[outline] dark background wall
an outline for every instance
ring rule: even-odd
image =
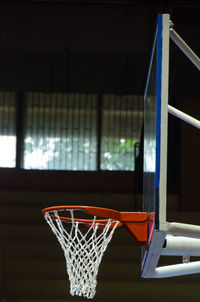
[[[200,26],[199,16],[200,8],[196,1],[108,1],[104,2],[94,1],[0,1],[0,90],[23,92],[30,91],[55,92],[86,92],[143,95],[154,34],[157,13],[170,13],[172,20],[175,24],[174,28],[199,56],[200,46],[199,42]],[[169,103],[180,109],[188,109],[193,106],[193,102],[184,103],[183,99],[197,98],[195,111],[198,112],[200,92],[199,79],[199,72],[171,41],[170,62],[170,82]],[[169,117],[168,187],[170,192],[181,195],[181,188],[190,187],[186,184],[191,178],[188,172],[184,178],[181,182],[181,166],[185,162],[184,149],[184,142],[187,126],[173,117]],[[27,183],[35,183],[26,173],[15,181],[16,175],[9,170],[8,177],[12,177],[15,190],[19,181],[23,187]],[[194,149],[188,145],[189,153],[187,159],[193,168],[198,167],[196,160],[193,155]],[[73,184],[66,189],[72,190],[78,181],[82,174],[69,175],[69,183]],[[132,172],[129,182],[129,189],[127,189],[127,180],[125,180],[125,189],[121,188],[122,192],[136,190],[130,188],[135,185]],[[1,187],[9,187],[8,181],[5,177]],[[67,175],[63,173],[59,177],[58,183],[60,184],[60,177],[65,181]],[[195,146],[199,145],[198,133],[195,142]],[[110,187],[119,192],[119,186]],[[117,183],[121,183],[120,179],[125,179],[122,174]],[[48,190],[48,185],[43,187]],[[91,190],[95,187],[93,183]],[[99,184],[103,184],[100,179]],[[99,190],[103,189],[100,185]]]
[[[28,4],[1,5],[1,38],[2,42],[0,47],[1,53],[1,88],[18,90],[39,91],[108,92],[123,93],[127,92],[138,94],[143,92],[146,71],[148,60],[143,64],[148,51],[149,41],[148,7],[142,4],[131,7],[106,6],[100,7],[93,5],[82,5]]]
[[[186,5],[180,1],[131,1],[126,5],[121,2],[108,1],[103,5],[86,2],[76,1],[65,4],[61,2],[33,1],[7,1],[7,3],[1,3],[0,17],[0,62],[1,66],[0,75],[0,89],[23,91],[77,91],[126,93],[143,94],[154,32],[157,13],[171,13],[171,18],[175,24],[175,28],[189,44],[198,55],[200,52],[198,37],[200,29],[198,14],[199,7],[193,7],[191,1]],[[182,96],[188,96],[199,95],[199,86],[197,86],[198,72],[176,48],[172,46],[171,65],[171,95]],[[190,75],[188,80],[186,74]]]
[[[174,28],[199,56],[200,54],[200,4],[196,1],[120,1],[115,0],[107,1],[78,1],[43,1],[0,1],[0,90],[16,91],[21,93],[28,91],[57,92],[86,92],[124,94],[138,94],[143,95],[154,33],[157,13],[170,13],[175,26]],[[92,172],[26,171],[19,168],[7,169],[1,168],[0,174],[0,302],[42,302],[82,301],[69,296],[64,260],[59,246],[42,218],[41,209],[46,206],[62,204],[85,204],[108,207],[123,211],[141,208],[142,195],[137,192],[138,181],[134,172]],[[189,301],[194,302],[199,301],[199,275],[162,280],[140,280],[141,248],[135,245],[124,230],[120,230],[114,238],[103,261],[98,280],[96,301],[132,301],[136,299],[142,301]],[[199,224],[199,166],[200,142],[199,131],[169,115],[168,190],[168,220]],[[170,55],[170,104],[191,114],[199,119],[200,97],[199,72],[172,43]]]

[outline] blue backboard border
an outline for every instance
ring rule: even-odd
[[[155,180],[155,188],[154,186],[155,194],[155,224],[152,239],[145,253],[142,264],[142,277],[149,278],[154,272],[158,262],[167,231],[166,212],[166,196],[167,194],[166,189],[167,185],[166,181],[167,177],[167,156],[166,152],[167,146],[167,131],[168,109],[167,110],[168,102],[168,80],[169,58],[169,14],[160,15],[160,13],[157,18],[157,25],[148,74],[145,90],[145,96],[146,96],[151,68],[152,60],[156,45],[157,47],[157,68],[156,72],[157,76],[156,81],[157,81],[156,94],[156,157]]]

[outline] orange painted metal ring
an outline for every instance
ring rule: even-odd
[[[87,219],[73,218],[74,222],[81,222],[90,228],[92,224],[95,223],[99,224],[98,228],[102,229],[105,227],[109,220],[111,220],[110,228],[113,228],[115,226],[115,222],[119,221],[118,227],[124,225],[127,230],[138,243],[142,245],[146,245],[148,240],[148,228],[149,214],[146,212],[120,212],[115,210],[104,208],[89,206],[52,206],[54,207],[49,207],[42,210],[42,212],[45,216],[45,213],[54,211],[71,210],[82,210],[86,213],[91,215],[106,218],[104,219],[96,219],[94,223],[94,219]],[[70,218],[60,216],[59,218],[63,221],[72,223],[72,218]],[[57,216],[52,213],[48,213],[52,219],[57,219]]]
[[[123,223],[120,220],[120,212],[110,209],[97,207],[87,206],[52,206],[54,207],[49,207],[42,210],[43,215],[48,212],[51,218],[54,219],[58,219],[55,215],[50,213],[50,212],[54,211],[71,210],[83,210],[85,213],[90,214],[94,216],[98,216],[108,218],[106,219],[97,219],[96,218],[95,223],[101,224],[99,226],[100,229],[102,225],[103,227],[107,224],[110,219],[112,223],[113,222],[118,221],[121,223],[119,223],[117,227],[122,226]],[[88,219],[74,218],[74,221],[83,223],[87,226],[89,227],[94,223],[94,219]],[[59,216],[61,217],[58,217],[63,221],[68,222],[72,222],[72,218]],[[114,227],[114,224],[111,223],[110,228]]]

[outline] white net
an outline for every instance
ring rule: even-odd
[[[93,222],[86,227],[82,222],[76,220],[74,217],[73,209],[72,209],[66,211],[70,212],[71,218],[71,222],[67,222],[60,218],[59,211],[55,210],[51,212],[46,212],[44,216],[47,222],[56,236],[64,252],[67,270],[70,282],[70,291],[71,295],[76,295],[86,297],[92,299],[96,293],[96,289],[98,269],[103,255],[109,243],[116,228],[121,223],[118,221],[114,221],[110,219],[104,223],[96,221],[96,216],[94,216]]]

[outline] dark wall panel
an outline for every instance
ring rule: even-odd
[[[181,201],[180,199],[181,205],[181,210],[200,210],[199,193],[199,180],[200,158],[200,131],[196,128],[183,122],[182,121],[181,142],[182,147],[181,150]],[[200,105],[200,99],[193,99],[189,98],[191,99],[186,99],[182,101],[184,113],[185,112],[198,119],[199,119]]]

